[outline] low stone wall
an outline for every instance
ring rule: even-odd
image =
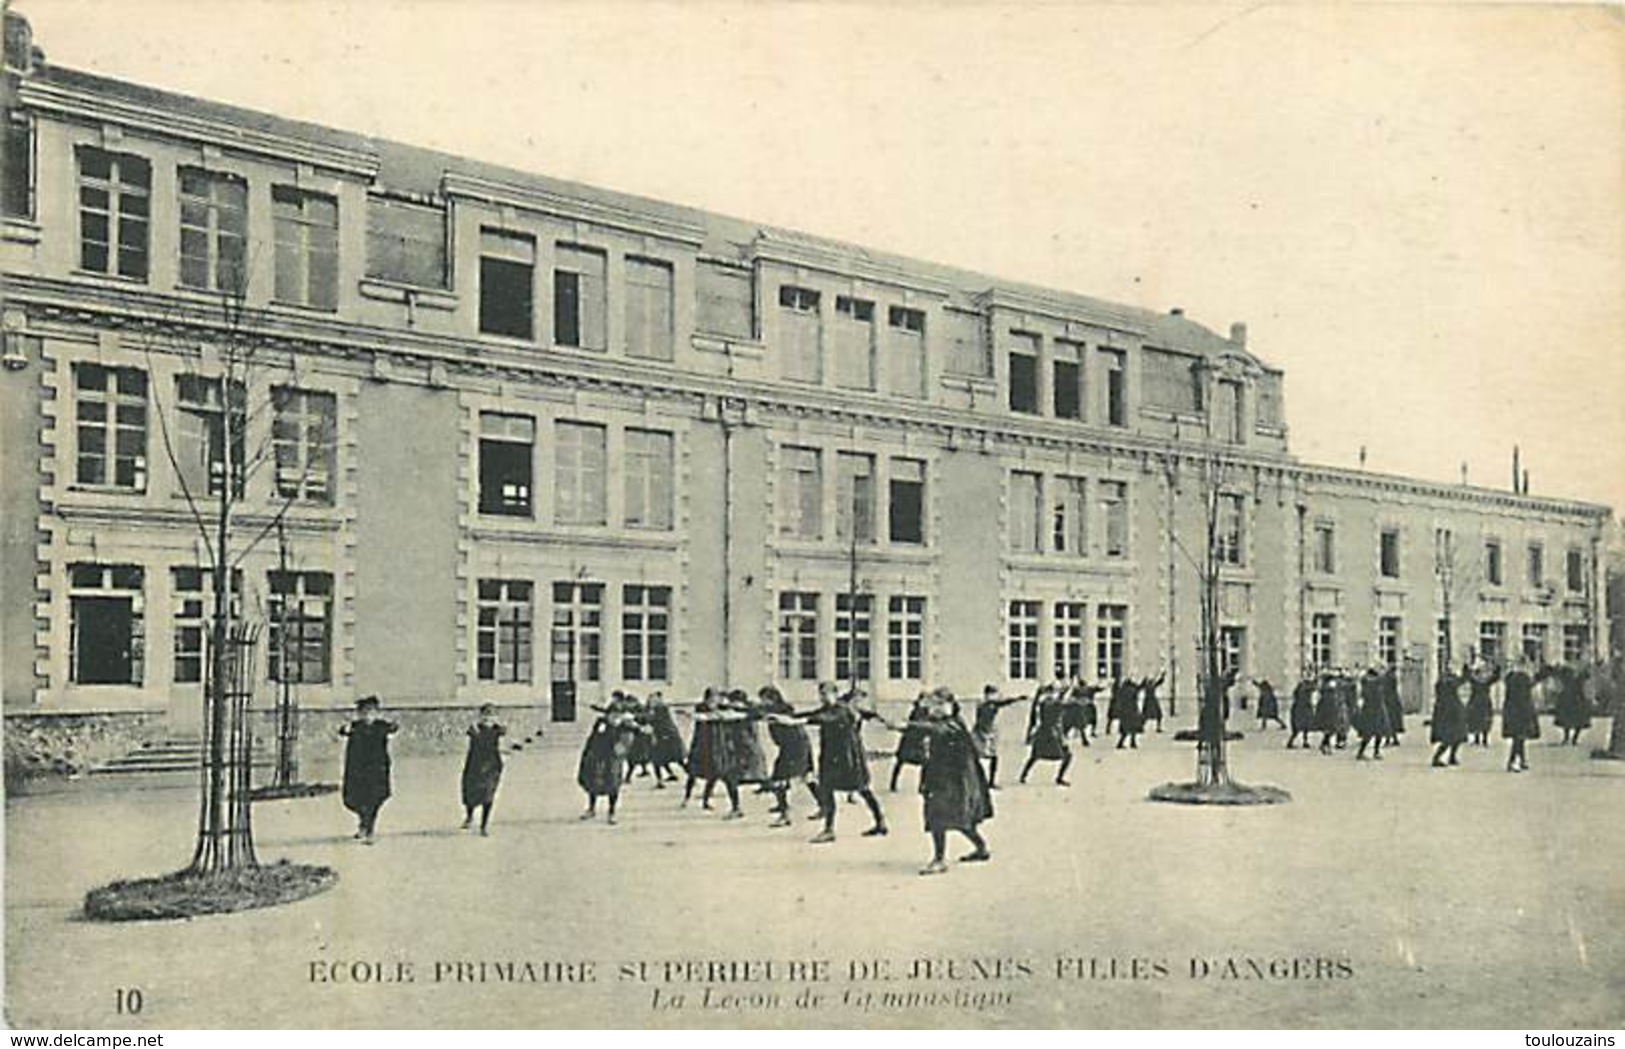
[[[466,744],[466,730],[477,720],[477,708],[466,706],[448,707],[385,707],[380,716],[399,725],[399,731],[392,737],[391,753],[404,756],[442,754],[462,751]],[[578,745],[584,738],[591,721],[555,724],[549,722],[546,706],[498,707],[495,718],[507,728],[511,741],[522,742],[541,728],[541,745]],[[352,708],[301,709],[299,716],[300,764],[322,761],[344,747],[338,730],[356,717]],[[258,710],[254,732],[266,753],[274,752],[276,741],[276,723],[274,710]]]
[[[83,773],[94,765],[128,752],[145,742],[163,738],[167,722],[163,712],[12,714],[5,715],[4,770],[6,791],[24,790],[29,781],[43,777],[62,777]]]

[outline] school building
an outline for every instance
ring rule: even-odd
[[[198,720],[215,517],[229,490],[235,602],[262,625],[262,703],[287,679],[306,708],[339,708],[370,692],[395,705],[544,704],[562,721],[617,686],[689,699],[708,683],[778,684],[800,702],[820,679],[856,680],[886,700],[938,683],[969,691],[990,680],[1020,692],[1055,677],[1173,672],[1178,697],[1192,694],[1205,495],[1217,484],[1223,658],[1247,674],[1287,682],[1306,665],[1391,663],[1404,668],[1413,707],[1442,658],[1477,652],[1580,662],[1600,650],[1606,506],[1313,465],[1290,453],[1282,371],[1249,346],[1247,330],[1019,283],[52,66],[17,17],[7,16],[4,88],[0,676],[7,717],[134,716],[179,733]]]

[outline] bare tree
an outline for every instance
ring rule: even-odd
[[[256,866],[250,806],[252,743],[251,705],[259,624],[245,622],[240,602],[242,563],[268,536],[280,531],[288,510],[305,490],[313,459],[306,453],[292,478],[280,468],[276,500],[270,515],[252,515],[243,507],[250,480],[266,463],[287,455],[273,428],[257,426],[264,413],[276,410],[270,389],[260,393],[268,372],[278,367],[292,371],[292,357],[274,351],[259,333],[259,319],[246,303],[246,285],[238,270],[221,268],[218,314],[194,372],[179,377],[173,405],[165,406],[160,382],[151,384],[164,454],[178,479],[185,506],[203,546],[213,593],[207,632],[203,716],[204,749],[197,839],[189,871],[204,874]],[[156,319],[141,328],[140,340],[151,373],[154,353],[172,341],[178,329],[172,317]],[[287,631],[278,629],[279,676],[287,676]]]
[[[1175,491],[1188,474],[1201,511],[1200,548],[1193,550],[1179,536],[1175,514],[1170,508],[1168,525],[1170,542],[1195,572],[1199,605],[1198,648],[1198,690],[1197,765],[1195,782],[1164,784],[1150,792],[1155,800],[1204,803],[1265,803],[1289,800],[1289,794],[1274,787],[1247,787],[1233,781],[1229,770],[1225,673],[1221,661],[1220,607],[1223,565],[1233,562],[1233,546],[1240,541],[1225,513],[1227,500],[1238,497],[1230,491],[1240,465],[1209,444],[1197,453],[1183,453],[1172,445],[1164,452],[1164,467],[1169,484]]]

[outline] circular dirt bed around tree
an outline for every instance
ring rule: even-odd
[[[1291,795],[1285,790],[1268,785],[1250,786],[1229,782],[1214,784],[1201,784],[1193,782],[1164,784],[1151,790],[1149,796],[1153,801],[1200,805],[1224,805],[1228,806],[1281,804],[1291,800]]]
[[[297,783],[279,786],[267,785],[253,789],[250,794],[251,801],[293,800],[320,796],[332,793],[338,789],[334,783]]]
[[[184,871],[156,877],[115,882],[91,891],[85,897],[84,911],[87,918],[100,921],[165,920],[231,912],[295,902],[326,890],[337,882],[337,872],[330,867],[294,864],[285,861],[263,866],[205,874]]]

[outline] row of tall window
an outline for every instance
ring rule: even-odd
[[[1309,637],[1310,664],[1317,666],[1335,666],[1340,660],[1339,635],[1340,618],[1336,613],[1321,612],[1312,614]],[[1376,662],[1389,666],[1398,666],[1405,654],[1405,625],[1403,616],[1385,613],[1377,618],[1373,656]],[[1497,663],[1510,657],[1510,627],[1506,620],[1485,619],[1477,622],[1476,653],[1480,657]],[[1548,648],[1552,629],[1550,624],[1541,622],[1522,623],[1517,654],[1536,665],[1545,664],[1555,653]],[[1436,623],[1435,658],[1439,667],[1460,665],[1464,639],[1461,635],[1461,625],[1441,616]],[[1589,648],[1589,626],[1584,623],[1561,624],[1561,661],[1572,664],[1585,660]]]
[[[1452,585],[1463,585],[1475,566],[1483,584],[1496,587],[1504,586],[1506,574],[1503,541],[1498,537],[1485,537],[1477,566],[1462,558],[1452,529],[1440,527],[1434,533],[1434,568],[1436,576]],[[1337,530],[1335,523],[1326,519],[1313,522],[1310,544],[1310,564],[1313,572],[1324,575],[1336,574],[1339,569]],[[1397,526],[1385,526],[1378,531],[1378,570],[1383,578],[1396,579],[1402,576],[1402,532]],[[1545,542],[1531,539],[1525,544],[1524,579],[1530,589],[1541,589],[1548,585]],[[1583,593],[1586,585],[1585,556],[1582,548],[1570,545],[1565,552],[1563,579],[1566,590],[1571,593]]]
[[[1093,676],[1098,681],[1118,681],[1124,673],[1127,648],[1128,606],[1109,602],[1094,606],[1093,663],[1086,662],[1087,621],[1091,607],[1084,601],[1065,600],[1048,605],[1048,672],[1055,679]],[[1041,642],[1044,635],[1045,603],[1035,599],[1015,599],[1006,604],[1006,674],[1011,681],[1038,681],[1044,668]]]
[[[1043,337],[1035,332],[1013,331],[1008,334],[1008,407],[1015,412],[1027,414],[1048,414],[1056,418],[1079,420],[1090,418],[1104,425],[1119,427],[1128,426],[1127,389],[1127,356],[1124,350],[1100,347],[1095,350],[1100,378],[1100,391],[1096,405],[1086,411],[1088,387],[1085,366],[1089,351],[1083,342],[1061,338],[1051,340],[1048,381],[1049,399],[1048,410],[1043,406],[1040,345]]]
[[[148,481],[152,390],[145,370],[84,362],[73,365],[75,458],[73,477],[76,485],[144,492]],[[247,440],[250,413],[243,384],[233,382],[226,388],[219,379],[183,373],[174,378],[168,434],[161,435],[173,454],[179,482],[193,497],[221,492],[229,472],[234,495],[242,495],[249,471],[262,453]],[[281,497],[331,506],[336,472],[337,401],[332,393],[275,385],[270,389],[270,458],[274,467],[273,490]]]
[[[568,525],[607,525],[609,521],[609,472],[611,428],[603,424],[559,419],[553,423],[550,487],[553,522]],[[538,517],[535,496],[539,428],[533,415],[480,412],[478,506],[481,514],[525,518]],[[666,531],[674,527],[674,435],[667,431],[626,426],[617,430],[623,495],[619,523],[628,528]]]
[[[838,294],[826,329],[822,292],[786,283],[778,288],[780,377],[793,381],[817,384],[825,382],[826,340],[834,385],[843,389],[873,391],[883,388],[888,393],[919,399],[927,396],[925,352],[926,316],[924,310],[902,305],[887,305],[884,311],[884,329],[879,324],[876,301]]]
[[[900,456],[880,457],[868,452],[834,451],[813,447],[786,445],[779,447],[776,492],[778,534],[783,537],[816,541],[828,536],[826,521],[827,469],[833,460],[834,477],[834,536],[843,543],[875,544],[883,534],[891,544],[919,545],[926,542],[926,463],[922,460]],[[884,503],[877,498],[883,484]],[[884,468],[884,478],[876,471]]]
[[[1065,555],[1081,557],[1090,555],[1090,489],[1094,491],[1098,514],[1095,521],[1100,533],[1099,554],[1110,559],[1127,558],[1129,547],[1127,482],[1016,470],[1009,474],[1009,513],[1007,523],[1007,547],[1012,553]]]
[[[885,597],[885,630],[883,659],[877,660],[874,636],[877,598],[873,594],[842,592],[832,595],[833,616],[826,620],[821,613],[823,598],[818,591],[781,591],[778,597],[776,626],[778,678],[787,681],[812,681],[824,679],[822,622],[832,625],[833,678],[838,681],[874,681],[878,665],[884,667],[886,680],[922,681],[926,676],[925,649],[926,597],[911,595],[892,595]]]
[[[502,684],[530,684],[536,681],[533,662],[536,586],[530,579],[479,579],[475,662],[476,680]],[[605,677],[606,600],[618,590],[600,582],[569,580],[552,583],[548,681],[599,682]],[[672,587],[639,583],[619,586],[619,681],[664,683],[671,679]]]
[[[142,685],[146,664],[146,571],[143,565],[76,563],[67,568],[70,625],[69,681],[80,685]],[[325,683],[331,680],[333,576],[325,571],[272,571],[267,574],[267,667],[270,680],[297,683]],[[208,569],[182,566],[171,569],[171,681],[176,684],[197,684],[205,680],[208,626],[214,615],[214,574]],[[242,570],[233,570],[231,577],[231,607],[234,615],[242,615]]]
[[[82,271],[138,281],[149,279],[152,253],[152,164],[146,157],[88,146],[76,148],[79,238],[78,266]],[[177,191],[179,282],[182,287],[211,292],[241,293],[247,280],[248,188],[242,176],[184,165],[177,168]],[[338,202],[333,196],[279,183],[271,187],[274,245],[275,301],[325,310],[336,310],[338,281]]]
[[[534,296],[538,246],[532,234],[482,227],[479,288],[479,331],[528,341],[537,337]],[[598,248],[558,241],[553,247],[551,344],[595,351],[608,349],[608,253]],[[635,256],[624,257],[623,327],[629,357],[670,361],[674,353],[673,268],[669,261]]]

